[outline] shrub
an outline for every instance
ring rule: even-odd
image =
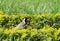
[[[20,23],[25,16],[31,17],[31,21],[29,25],[30,26],[36,28],[41,28],[47,26],[59,28],[60,26],[60,14],[54,14],[56,15],[50,14],[40,14],[42,15],[38,14],[39,15],[35,14],[30,15],[32,14],[23,14],[11,15],[4,14],[0,14],[0,27],[8,28],[13,27],[14,27]]]
[[[46,28],[38,29],[20,29],[20,30],[15,28],[9,29],[5,29],[5,30],[1,28],[0,29],[1,29],[0,32],[0,41],[59,41],[60,39],[60,27],[58,30],[51,27],[50,28]]]

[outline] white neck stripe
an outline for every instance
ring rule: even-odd
[[[26,23],[25,22],[25,17],[22,22]]]

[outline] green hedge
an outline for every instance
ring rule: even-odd
[[[0,27],[11,28],[9,27],[14,27],[20,23],[24,17],[29,16],[27,17],[31,17],[31,21],[29,26],[33,27],[34,28],[40,28],[48,26],[53,27],[59,28],[60,26],[60,13],[58,14],[40,14],[42,15],[38,14],[22,14],[10,15],[4,14],[0,14]]]
[[[1,28],[0,29],[0,41],[60,41],[60,29],[58,29],[58,30],[50,27],[50,28],[37,29],[30,29],[32,28],[26,29],[22,29],[20,30],[15,28],[9,29],[5,29],[5,30]]]

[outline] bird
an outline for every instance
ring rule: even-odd
[[[16,28],[21,29],[25,28],[26,26],[27,28],[27,22],[29,22],[28,19],[28,17],[24,17],[22,21],[22,22],[19,23],[16,27]]]

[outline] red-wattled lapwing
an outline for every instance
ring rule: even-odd
[[[21,21],[23,22],[21,22],[15,27],[21,29],[26,27],[27,26],[27,22],[29,22],[29,21],[28,17],[23,17],[25,18]]]

